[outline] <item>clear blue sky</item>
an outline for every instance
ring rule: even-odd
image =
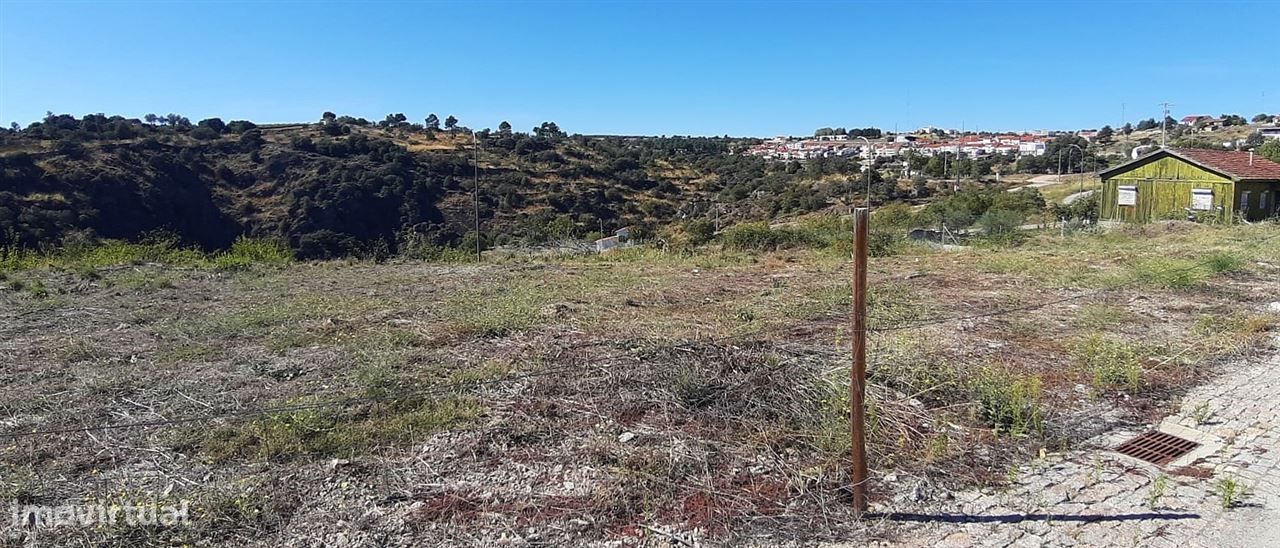
[[[377,120],[394,111],[420,122],[429,112],[457,116],[467,127],[495,127],[504,118],[521,130],[551,119],[571,133],[746,135],[804,134],[823,126],[913,128],[924,125],[986,129],[1078,129],[1120,124],[1124,103],[1128,120],[1159,116],[1159,101],[1173,102],[1173,115],[1280,112],[1280,50],[1275,43],[1280,2],[1231,3],[999,2],[877,3],[585,2],[527,3],[79,2],[0,1],[0,122],[28,124],[50,111],[80,115],[97,112],[138,117],[149,112],[270,122],[314,120],[325,110]]]

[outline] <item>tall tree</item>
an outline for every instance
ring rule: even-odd
[[[1097,142],[1104,144],[1109,143],[1112,139],[1114,135],[1114,131],[1112,127],[1108,125],[1104,125],[1099,131],[1096,136]]]
[[[449,115],[445,120],[444,124],[446,129],[451,131],[457,128],[458,120],[455,116]]]
[[[426,117],[425,121],[425,125],[428,130],[440,130],[440,122],[439,118],[435,113],[431,113]]]
[[[498,129],[500,133],[505,134],[511,134],[512,127],[510,123],[504,120],[499,124]]]
[[[1274,162],[1280,163],[1280,140],[1276,139],[1270,139],[1260,147],[1258,152],[1263,156]]]

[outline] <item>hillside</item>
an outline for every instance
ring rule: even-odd
[[[459,244],[473,229],[473,139],[468,129],[430,131],[401,122],[378,125],[341,116],[318,123],[259,127],[244,121],[206,120],[194,125],[182,118],[153,124],[116,117],[52,116],[19,132],[7,132],[0,146],[0,245],[39,246],[101,238],[136,240],[159,231],[208,249],[225,248],[240,235],[281,240],[303,257],[388,254],[409,246],[433,248]],[[589,237],[632,224],[650,232],[690,218],[758,219],[819,209],[852,190],[848,181],[858,173],[857,161],[816,162],[809,166],[772,162],[730,153],[749,141],[724,138],[571,137],[549,123],[531,132],[478,132],[481,233],[487,244],[535,244],[552,238]],[[880,184],[876,190],[886,199],[898,195],[893,184]]]

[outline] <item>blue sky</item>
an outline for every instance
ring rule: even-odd
[[[377,119],[398,111],[419,122],[430,112],[457,116],[464,125],[483,129],[507,119],[520,130],[550,119],[571,133],[751,135],[804,134],[823,126],[913,128],[923,125],[985,129],[1078,129],[1121,124],[1122,104],[1129,120],[1160,116],[1159,102],[1170,101],[1174,115],[1280,112],[1280,51],[1274,43],[1280,2],[1229,3],[1007,2],[607,2],[437,3],[415,2],[315,3],[291,2],[28,2],[0,0],[0,122],[28,124],[50,111],[80,115],[95,112],[139,117],[149,112],[270,122],[314,120],[325,110]]]

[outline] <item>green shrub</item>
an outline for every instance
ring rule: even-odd
[[[1093,385],[1099,389],[1137,389],[1141,384],[1142,369],[1138,352],[1132,345],[1106,338],[1099,334],[1095,334],[1077,345],[1073,350],[1073,355],[1076,361],[1091,377]]]
[[[1131,266],[1132,277],[1138,282],[1147,285],[1167,289],[1188,289],[1193,288],[1201,284],[1205,277],[1204,269],[1200,268],[1195,264],[1187,261],[1159,257],[1142,260]]]
[[[1043,412],[1040,400],[1042,396],[1042,381],[1036,376],[1016,376],[1008,372],[994,368],[988,368],[980,372],[971,386],[978,403],[978,414],[980,419],[998,431],[1016,436],[1041,433],[1043,429]]]
[[[894,202],[873,210],[871,214],[870,223],[873,229],[894,229],[905,230],[913,227],[916,222],[916,216],[914,210],[910,205],[900,202]]]
[[[1244,262],[1238,257],[1229,253],[1223,252],[1215,252],[1208,257],[1205,262],[1208,269],[1215,273],[1220,273],[1237,271],[1243,268]]]
[[[774,250],[786,246],[786,236],[783,231],[771,229],[767,223],[758,222],[756,223],[746,223],[735,225],[723,231],[721,235],[721,240],[725,248],[737,250],[759,251]]]
[[[684,223],[684,231],[688,238],[689,245],[698,246],[709,242],[714,238],[715,232],[715,226],[713,222],[706,220],[692,220]]]
[[[278,241],[262,239],[253,239],[241,236],[233,244],[231,249],[214,257],[214,265],[221,269],[243,269],[255,264],[273,265],[277,266],[288,264],[293,261],[293,254],[284,244]]]
[[[308,455],[327,456],[350,455],[367,451],[384,444],[393,445],[411,443],[432,432],[472,420],[480,415],[482,408],[472,399],[454,396],[439,399],[408,397],[387,402],[341,408],[336,406],[307,408],[307,401],[295,401],[296,409],[277,413],[243,423],[225,426],[197,434],[196,444],[204,454],[217,461],[239,458],[259,459],[268,461],[300,458]]]
[[[1019,211],[998,209],[990,209],[979,218],[977,223],[986,238],[999,241],[1008,241],[1020,235],[1020,226],[1025,222],[1025,214]]]

